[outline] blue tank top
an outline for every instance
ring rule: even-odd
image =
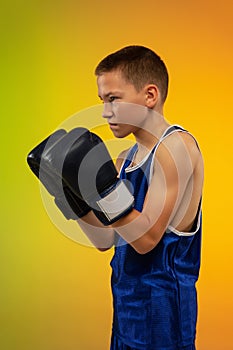
[[[113,317],[113,333],[125,344],[133,348],[141,350],[176,350],[194,343],[195,339],[197,314],[197,301],[195,284],[198,278],[200,265],[201,227],[201,202],[192,228],[188,233],[183,233],[169,227],[156,247],[144,255],[138,253],[120,237],[111,263],[112,271],[111,283],[112,287],[114,312]],[[148,187],[153,171],[153,160],[158,146],[163,139],[177,130],[187,132],[181,127],[174,125],[168,128],[153,149],[138,165],[130,167],[137,148],[137,143],[132,147],[128,154],[127,158],[124,162],[120,174],[120,178],[129,180],[133,184],[135,201],[135,209],[141,212]]]

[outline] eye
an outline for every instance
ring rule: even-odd
[[[112,101],[113,103],[116,98],[117,100],[117,97],[115,96],[109,96],[109,100],[110,104]]]

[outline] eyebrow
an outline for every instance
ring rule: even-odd
[[[103,98],[102,98],[99,94],[98,96],[102,101],[103,99],[104,98],[108,98],[110,95],[117,95],[121,92],[117,91],[111,91],[109,92],[103,96]]]

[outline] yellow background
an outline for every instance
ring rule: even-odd
[[[168,67],[170,75],[170,89],[165,111],[166,119],[184,126],[197,137],[205,159],[205,181],[203,210],[204,222],[201,276],[198,283],[199,301],[199,311],[197,341],[197,350],[233,350],[232,332],[233,294],[232,254],[233,249],[232,210],[232,107],[233,49],[232,0],[167,1],[163,0],[146,2],[137,0],[119,1],[23,0],[17,1],[1,1],[0,19],[1,39],[1,76],[1,195],[0,314],[0,348],[4,350],[108,350],[112,310],[109,282],[112,251],[101,253],[92,248],[81,245],[66,237],[53,225],[44,208],[39,191],[38,183],[27,167],[26,158],[27,152],[66,119],[78,111],[98,103],[96,84],[93,72],[97,63],[107,54],[129,44],[141,44],[151,48],[161,55]]]

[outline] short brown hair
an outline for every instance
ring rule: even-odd
[[[118,69],[123,73],[125,79],[132,84],[133,84],[136,90],[139,91],[147,84],[154,84],[158,87],[161,94],[161,98],[163,103],[165,102],[167,96],[168,88],[168,72],[166,67],[164,63],[160,57],[154,52],[148,48],[141,46],[134,45],[125,47],[105,57],[97,66],[95,70],[95,73],[97,76],[103,73],[112,71]]]

